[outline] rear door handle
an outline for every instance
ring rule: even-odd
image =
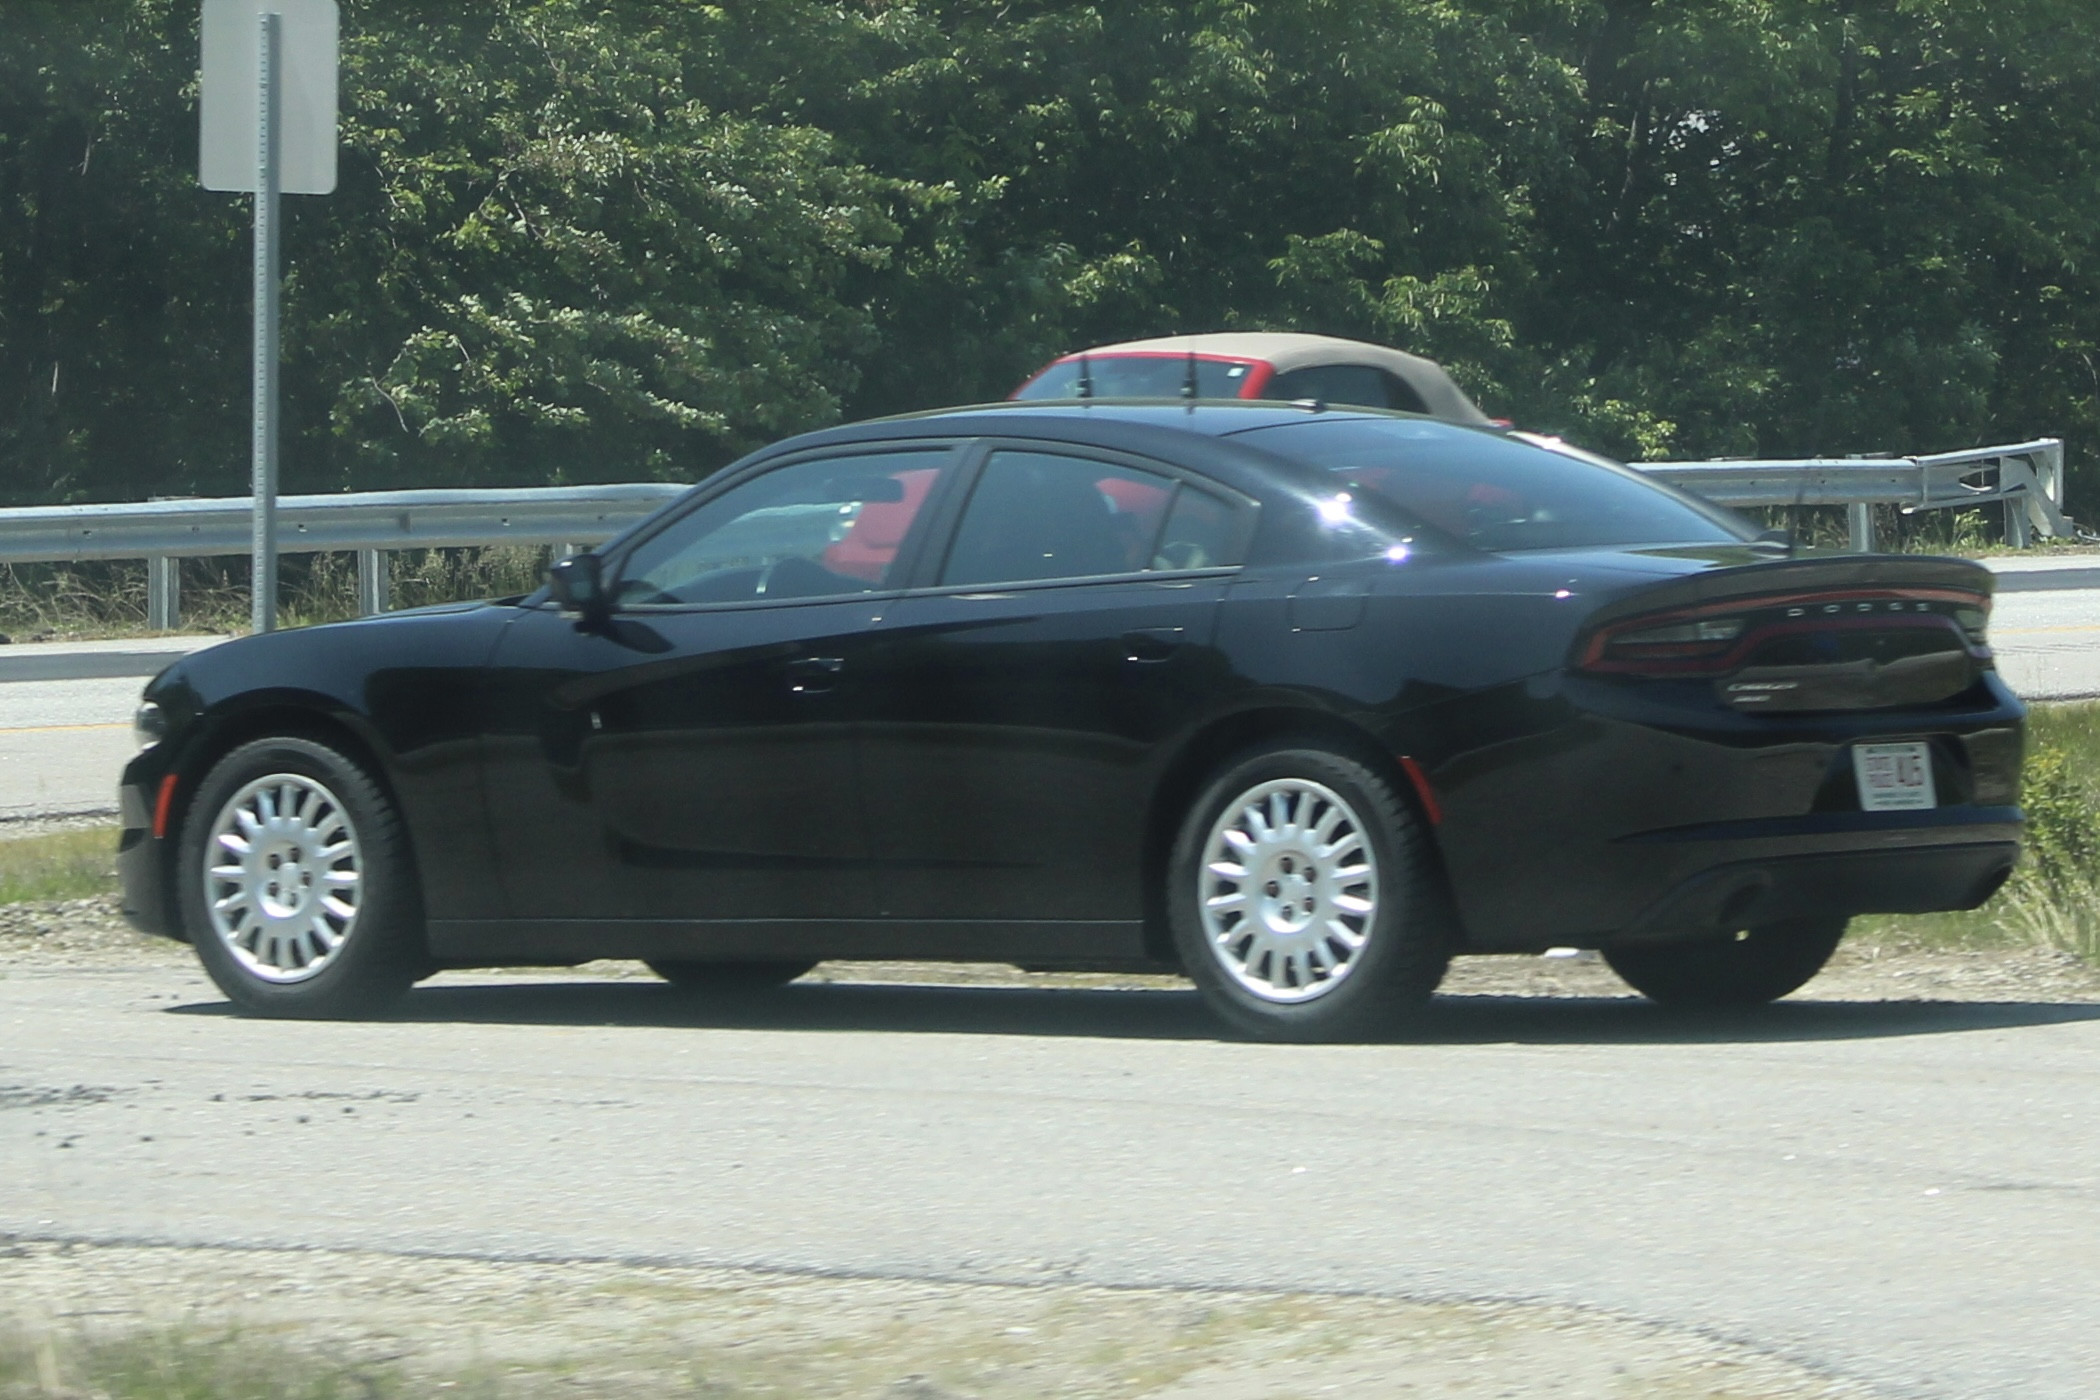
[[[844,666],[844,659],[839,657],[810,657],[788,662],[785,669],[790,691],[796,694],[818,694],[830,691],[835,688]]]
[[[1177,626],[1134,630],[1124,633],[1121,638],[1127,660],[1142,663],[1166,661],[1180,647],[1184,639],[1185,629]]]

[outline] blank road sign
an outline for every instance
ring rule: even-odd
[[[257,190],[259,41],[263,13],[280,15],[277,78],[280,191],[291,194],[328,194],[337,182],[337,65],[339,20],[336,0],[203,0],[199,179],[206,189],[250,193]]]

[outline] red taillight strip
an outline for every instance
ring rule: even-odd
[[[1399,755],[1399,762],[1415,791],[1425,813],[1432,825],[1441,825],[1443,818],[1443,810],[1435,792],[1425,772],[1413,757],[1406,755]]]
[[[169,773],[160,781],[153,814],[152,834],[155,840],[165,839],[177,785],[177,774]]]
[[[1722,669],[1756,643],[1777,633],[1839,626],[1936,625],[1961,630],[1951,618],[1926,614],[1889,614],[1873,619],[1857,617],[1791,620],[1750,631],[1725,651],[1700,657],[1658,655],[1641,659],[1606,659],[1604,651],[1614,638],[1626,632],[1647,630],[1700,618],[1767,610],[1776,607],[1898,601],[1938,602],[1977,607],[1989,613],[1991,596],[1962,590],[1931,588],[1885,588],[1837,592],[1825,591],[1747,596],[1621,619],[1602,626],[1587,642],[1580,664],[1583,669],[1609,671],[1702,671]]]

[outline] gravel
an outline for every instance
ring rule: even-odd
[[[1865,1001],[2100,1002],[2100,971],[2071,953],[2045,948],[1931,949],[1857,936],[1847,941],[1822,974],[1796,997],[1812,1000]],[[0,906],[0,968],[187,965],[193,956],[185,944],[137,933],[123,922],[114,897]],[[1631,998],[1634,994],[1592,953],[1569,956],[1460,958],[1440,991],[1446,996]],[[1027,973],[1003,964],[870,963],[844,962],[820,965],[808,980],[1002,986],[1187,987],[1180,977],[1136,974]],[[580,977],[646,978],[652,976],[637,963],[607,961],[572,970]],[[476,972],[460,976],[502,976]]]

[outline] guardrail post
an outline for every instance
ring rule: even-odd
[[[388,610],[390,603],[389,557],[387,551],[377,548],[359,548],[357,552],[357,604],[360,615],[372,615]]]
[[[150,630],[167,632],[176,630],[180,624],[179,583],[179,560],[174,556],[156,555],[147,557],[147,625]]]
[[[1855,502],[1847,506],[1849,547],[1852,552],[1869,553],[1875,549],[1874,526],[1871,503]]]
[[[2029,517],[2029,498],[2023,494],[2005,496],[2003,500],[2006,540],[2009,546],[2021,549],[2029,548],[2033,539]]]

